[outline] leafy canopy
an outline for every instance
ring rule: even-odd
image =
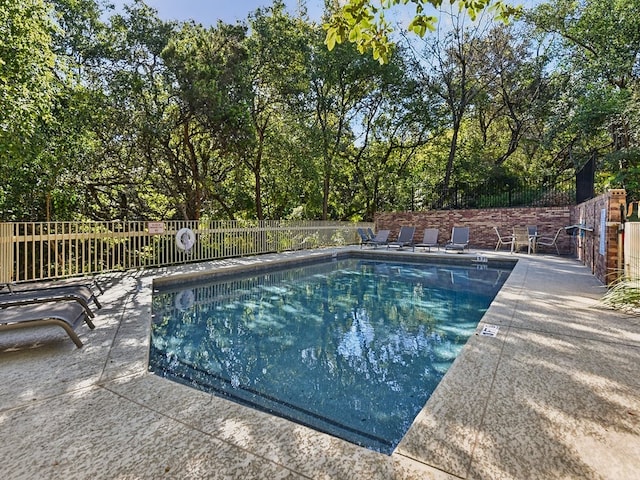
[[[50,19],[50,6],[42,0],[0,0],[0,79],[0,152],[3,156],[10,152],[25,149],[38,125],[43,119],[50,118],[50,103],[55,93],[53,71],[55,56],[51,48],[51,37],[54,27]]]
[[[415,11],[414,16],[406,29],[422,37],[429,31],[434,31],[438,20],[436,16],[428,13],[428,7],[440,8],[443,0],[346,0],[343,6],[335,11],[324,25],[326,32],[325,43],[330,51],[334,49],[335,45],[348,40],[356,45],[360,53],[371,50],[374,59],[378,60],[381,64],[388,63],[389,57],[393,43],[388,36],[394,31],[384,14],[395,6],[412,4]],[[519,14],[521,7],[513,7],[500,0],[450,0],[451,5],[457,5],[460,11],[465,11],[471,19],[475,20],[479,13],[486,10],[494,14],[495,18],[506,22],[511,17]]]

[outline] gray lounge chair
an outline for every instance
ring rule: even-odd
[[[448,252],[450,250],[455,251],[459,253],[463,253],[465,249],[468,249],[469,241],[469,227],[458,227],[454,226],[452,229],[452,233],[450,242],[445,245],[445,252]]]
[[[104,294],[104,290],[98,282],[94,279],[89,280],[83,279],[72,279],[57,281],[55,283],[49,282],[36,282],[8,283],[2,284],[2,286],[7,288],[11,293],[22,291],[30,291],[48,289],[65,289],[79,287],[83,287],[88,289],[93,292],[94,288],[100,294]],[[1,290],[0,293],[4,293]]]
[[[428,248],[430,252],[432,247],[436,247],[439,249],[438,239],[439,231],[437,228],[428,228],[424,230],[423,238],[422,242],[415,244],[414,248],[421,248],[426,249]]]
[[[363,228],[359,228],[358,227],[357,232],[360,238],[360,247],[369,243],[370,239],[369,237]]]
[[[415,227],[405,226],[401,226],[398,237],[395,241],[387,243],[387,249],[391,247],[398,247],[399,250],[407,246],[411,247],[415,250],[413,239],[415,232]]]
[[[46,303],[41,303],[8,305],[0,309],[0,331],[17,329],[40,326],[56,325],[62,327],[79,349],[83,344],[74,330],[82,323],[86,322],[91,329],[95,328],[82,305],[76,302],[62,301],[53,301]]]
[[[98,309],[102,307],[91,289],[84,285],[60,285],[51,287],[15,289],[11,287],[11,293],[0,293],[0,308],[8,304],[29,303],[40,303],[44,302],[73,300],[80,304],[85,308],[87,315],[93,319],[94,315],[89,306],[89,302],[93,302]]]
[[[390,232],[390,230],[380,230],[375,236],[374,238],[370,240],[369,244],[374,246],[374,248],[378,248],[376,247],[380,245],[385,245],[388,243],[388,239]]]
[[[374,238],[376,236],[371,228],[367,228],[367,233],[369,237],[370,240]]]

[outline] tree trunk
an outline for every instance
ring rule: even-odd
[[[457,147],[457,141],[460,128],[460,120],[456,119],[453,126],[453,132],[450,144],[450,150],[448,158],[442,187],[441,198],[441,204],[448,200],[451,178],[453,173],[454,163]]]

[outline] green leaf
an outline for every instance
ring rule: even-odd
[[[329,51],[332,51],[335,47],[337,39],[337,35],[336,30],[335,28],[330,28],[327,30],[327,34],[325,40],[325,44],[326,44]]]

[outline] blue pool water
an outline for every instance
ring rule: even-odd
[[[455,359],[508,275],[509,270],[445,265],[398,263],[359,259],[345,259],[191,286],[183,290],[154,291],[150,359],[150,370],[157,374],[281,416],[380,452],[391,453]]]

